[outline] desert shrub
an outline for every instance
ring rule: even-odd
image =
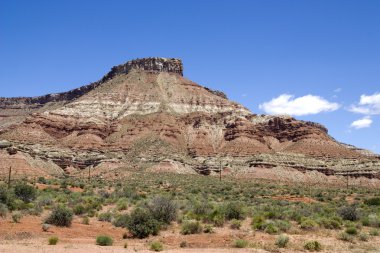
[[[158,221],[154,219],[149,210],[144,209],[140,208],[136,208],[130,215],[130,219],[127,225],[128,230],[132,233],[132,235],[141,239],[147,237],[152,234],[153,235],[157,235],[159,231],[160,227],[160,225]]]
[[[104,235],[99,235],[101,236],[97,236],[96,240],[96,244],[100,246],[111,246],[113,244],[113,240],[110,236]]]
[[[368,220],[368,226],[375,227],[380,227],[380,217],[378,215],[374,214],[370,214],[370,216],[369,214],[367,218]]]
[[[261,230],[265,229],[265,225],[264,224],[266,220],[265,219],[263,216],[254,216],[252,219],[252,225],[253,229]]]
[[[309,241],[304,244],[304,249],[308,250],[309,251],[318,251],[322,250],[322,246],[320,242],[316,241]]]
[[[55,236],[51,236],[53,237],[49,237],[48,240],[48,244],[51,245],[56,245],[58,242],[59,238]]]
[[[349,234],[346,232],[342,232],[338,235],[338,239],[344,241],[349,242],[353,242],[354,238],[354,236],[350,234]]]
[[[86,208],[81,204],[79,204],[73,207],[73,211],[75,215],[81,215],[85,213],[86,212]]]
[[[171,222],[176,220],[177,216],[177,205],[170,199],[169,198],[160,196],[153,199],[148,206],[148,207],[152,214],[155,219],[166,224],[170,224]]]
[[[309,218],[302,218],[301,221],[300,226],[302,229],[311,230],[317,228],[318,226],[317,222]]]
[[[117,210],[126,210],[128,207],[128,202],[126,198],[122,198],[118,200],[116,206],[117,204]]]
[[[236,241],[235,239],[233,246],[237,248],[246,248],[248,245],[249,244],[247,240],[241,239],[237,239]]]
[[[331,218],[322,218],[319,222],[321,226],[327,229],[340,229],[342,225],[342,224],[339,218],[338,217],[335,217]]]
[[[242,204],[238,202],[230,202],[225,206],[224,210],[225,214],[225,218],[228,220],[236,219],[237,220],[243,220],[245,217],[245,213],[244,208]]]
[[[119,227],[126,228],[130,219],[130,216],[126,214],[120,214],[122,215],[117,215],[113,222],[113,224],[115,227]]]
[[[123,249],[127,249],[128,248],[128,244],[129,243],[125,242],[123,247],[125,248]]]
[[[89,221],[89,217],[85,216],[82,218],[82,224],[87,225],[89,225],[90,219]]]
[[[359,239],[362,241],[368,241],[369,239],[369,235],[365,233],[361,233],[360,235],[359,233]]]
[[[240,229],[241,225],[241,221],[236,219],[232,219],[234,220],[231,220],[230,228],[235,229]]]
[[[36,198],[36,190],[33,186],[23,183],[19,183],[15,185],[14,190],[16,197],[27,203],[31,202],[32,201]]]
[[[211,212],[208,217],[208,220],[212,222],[215,226],[219,227],[223,227],[225,222],[225,215],[221,209],[219,208],[217,208]]]
[[[8,202],[9,196],[9,192],[7,186],[4,184],[0,184],[0,205],[1,203],[3,204],[7,204]]]
[[[71,224],[73,217],[73,213],[69,208],[62,206],[57,206],[57,207],[53,209],[52,213],[50,215],[46,220],[45,223],[54,225],[59,226],[64,226],[69,227]]]
[[[279,232],[279,228],[272,222],[268,223],[265,227],[264,232],[265,232],[269,234],[275,234]]]
[[[204,227],[203,232],[206,233],[214,233],[214,229],[212,225],[208,224],[207,223]]]
[[[342,219],[352,221],[357,221],[359,218],[359,214],[356,206],[352,205],[350,206],[345,206],[339,209],[338,212],[338,213]]]
[[[205,201],[201,202],[197,202],[193,205],[192,212],[199,217],[205,216],[212,212],[213,208],[211,204],[209,202]]]
[[[47,183],[46,179],[43,177],[39,177],[37,181],[38,183],[45,184]]]
[[[39,216],[43,211],[43,207],[37,202],[38,203],[33,204],[33,207],[28,209],[27,213],[31,215]]]
[[[349,227],[347,228],[346,228],[345,232],[348,234],[353,235],[357,235],[358,233],[357,229],[354,227]]]
[[[187,242],[185,241],[181,241],[180,246],[180,248],[184,248],[188,246]]]
[[[18,211],[16,211],[12,213],[12,218],[13,222],[18,223],[19,223],[21,218],[22,218],[22,213]]]
[[[288,221],[282,220],[277,220],[276,219],[275,224],[279,229],[279,230],[283,232],[287,232],[291,227],[291,225]]]
[[[98,220],[101,221],[107,222],[111,222],[112,218],[112,213],[108,212],[104,212],[106,213],[100,213],[98,216]]]
[[[54,203],[53,198],[49,195],[42,195],[42,196],[40,195],[37,199],[37,201],[38,205],[42,207],[52,205]]]
[[[371,198],[367,199],[363,202],[367,205],[380,206],[380,197],[373,197]]]
[[[276,240],[275,244],[280,248],[285,248],[289,242],[289,237],[286,235],[279,235]]]
[[[8,211],[8,209],[6,205],[1,203],[0,204],[0,217],[2,218],[6,218]]]
[[[267,220],[262,216],[254,216],[252,220],[252,225],[253,229],[258,230],[260,230],[270,234],[276,234],[281,231],[284,232],[288,231],[290,229],[291,225],[288,221],[278,220],[272,221],[274,220]]]
[[[161,242],[155,241],[150,244],[150,248],[153,252],[154,251],[158,252],[163,250],[163,246]]]
[[[372,236],[379,236],[380,234],[379,230],[375,229],[373,229],[369,231],[369,234]]]
[[[189,220],[185,220],[187,221],[184,221],[181,227],[181,233],[185,235],[192,234],[198,234],[202,232],[202,226],[199,221]]]

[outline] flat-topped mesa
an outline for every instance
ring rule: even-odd
[[[0,97],[0,109],[21,109],[26,107],[31,108],[37,108],[49,102],[70,101],[76,99],[92,90],[107,81],[120,74],[128,74],[133,69],[148,71],[176,73],[183,76],[183,65],[181,59],[173,58],[166,58],[152,57],[150,58],[145,58],[132,60],[120,65],[115,66],[99,81],[65,92],[34,97],[26,97],[6,98]]]
[[[176,58],[163,58],[156,57],[152,58],[146,58],[131,60],[124,64],[119,65],[112,67],[111,71],[103,77],[102,82],[110,79],[117,75],[121,74],[125,74],[129,73],[132,69],[148,71],[159,72],[164,72],[175,73],[183,76],[183,65],[181,60]]]

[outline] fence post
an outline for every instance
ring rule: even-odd
[[[11,184],[11,178],[12,166],[9,167],[8,182],[8,188],[10,188]]]

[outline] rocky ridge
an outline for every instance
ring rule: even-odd
[[[183,77],[183,68],[181,60],[170,58],[146,58],[134,60],[114,67],[101,80],[68,92],[32,98],[0,98],[0,138],[8,141],[21,153],[47,163],[53,163],[61,168],[63,173],[72,168],[79,170],[107,163],[114,163],[120,166],[142,168],[157,167],[163,162],[167,168],[173,160],[176,168],[184,166],[202,174],[209,174],[220,170],[220,163],[234,171],[253,171],[257,168],[287,167],[302,171],[315,170],[330,176],[340,173],[358,177],[379,178],[380,158],[353,147],[335,141],[324,126],[311,122],[300,121],[288,116],[257,115],[240,105],[229,100],[224,93],[203,87]]]

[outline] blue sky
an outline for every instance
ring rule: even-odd
[[[153,56],[183,58],[186,77],[208,87],[224,91],[233,100],[241,103],[256,113],[289,113],[299,119],[319,122],[328,127],[332,136],[340,141],[380,152],[380,95],[376,96],[380,91],[380,1],[358,0],[328,0],[310,1],[298,0],[226,1],[220,0],[166,1],[68,0],[62,1],[39,0],[33,1],[1,0],[0,8],[0,96],[33,96],[69,90],[99,79],[113,66],[132,59]]]

